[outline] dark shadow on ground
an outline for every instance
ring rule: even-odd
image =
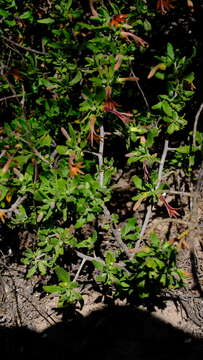
[[[124,306],[125,307],[115,307],[93,312],[85,318],[79,316],[76,320],[57,324],[48,328],[42,333],[36,333],[24,328],[13,327],[13,328],[0,327],[0,354],[2,359],[16,359],[19,355],[19,359],[52,360],[74,359],[103,360],[130,360],[134,359],[139,360],[184,360],[201,359],[203,354],[203,341],[192,337],[188,334],[176,329],[160,320],[143,311]]]

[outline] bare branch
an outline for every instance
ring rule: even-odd
[[[15,46],[25,51],[31,52],[37,54],[42,55],[46,55],[47,53],[40,51],[27,47],[20,45],[14,41],[8,38],[3,35],[0,36],[4,39],[2,40],[6,40],[4,41],[8,42],[14,46]]]
[[[100,187],[103,187],[104,174],[103,167],[103,161],[104,145],[104,128],[102,124],[100,127],[100,136],[99,151],[98,155],[99,169],[99,181]]]
[[[155,189],[157,190],[159,187],[161,182],[162,174],[164,167],[165,162],[168,150],[168,140],[165,140],[164,147],[162,155],[160,162],[158,174],[158,178],[157,183]],[[147,212],[145,218],[140,234],[140,237],[136,244],[135,248],[139,248],[140,246],[141,241],[150,220],[152,214],[153,206],[151,205],[150,204],[147,208]]]
[[[83,256],[81,263],[77,272],[75,276],[73,281],[76,282],[74,281],[78,281],[77,280],[84,265],[86,261],[86,260]]]
[[[52,166],[49,161],[45,158],[44,157],[37,149],[33,148],[32,149],[33,151],[36,156],[40,158],[43,162],[47,163],[51,168]]]
[[[100,258],[96,257],[92,257],[84,254],[78,251],[76,251],[77,256],[85,260],[86,261],[90,261],[91,263],[94,259],[95,260],[102,263],[103,264],[105,264],[104,260],[103,260]]]
[[[0,98],[0,102],[6,101],[13,98],[19,97],[23,97],[25,95],[23,94],[14,94],[16,95],[11,95],[6,97]]]
[[[26,140],[21,137],[20,140],[28,145],[35,155],[41,159],[42,161],[46,163],[52,168],[52,165],[40,152],[34,147],[32,145],[29,141]]]
[[[18,198],[15,202],[10,208],[6,209],[0,209],[0,211],[8,215],[7,216],[9,219],[12,215],[12,213],[13,213],[17,214],[18,212],[18,208],[27,197],[27,195],[25,195],[23,196]]]

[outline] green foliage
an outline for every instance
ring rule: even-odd
[[[116,297],[126,297],[135,303],[139,304],[141,303],[152,304],[160,294],[162,289],[174,289],[183,286],[184,282],[184,277],[183,272],[176,267],[176,251],[169,242],[162,243],[156,234],[152,233],[150,237],[150,245],[140,250],[136,251],[134,256],[129,260],[125,260],[125,266],[121,266],[118,261],[118,254],[110,252],[107,252],[105,259],[105,263],[101,263],[95,260],[93,263],[100,274],[96,276],[97,281],[102,283],[105,285],[111,285],[112,294]]]
[[[142,0],[132,1],[94,1],[95,10],[88,7],[88,2],[67,0],[35,1],[0,0],[1,76],[0,95],[3,124],[0,130],[1,142],[0,171],[0,218],[8,227],[32,233],[33,243],[23,252],[22,261],[28,268],[28,278],[40,273],[43,278],[56,272],[59,284],[44,286],[45,291],[59,294],[59,305],[64,306],[81,301],[82,277],[75,281],[75,267],[80,261],[79,250],[92,265],[87,269],[81,269],[88,283],[90,278],[115,297],[131,297],[138,301],[159,296],[162,289],[182,286],[182,275],[175,265],[176,251],[166,242],[151,236],[150,245],[128,259],[122,248],[116,249],[112,240],[112,231],[122,219],[118,213],[112,215],[101,224],[105,206],[111,204],[117,169],[128,167],[136,175],[131,178],[133,189],[132,200],[140,202],[147,199],[156,204],[160,194],[168,184],[157,185],[159,165],[165,139],[175,143],[176,151],[171,152],[165,170],[166,174],[178,167],[191,172],[201,151],[203,138],[201,131],[194,134],[191,130],[186,109],[187,103],[192,101],[195,90],[196,73],[195,66],[196,49],[189,43],[187,52],[170,39],[163,37],[164,47],[156,47],[153,38],[158,36],[154,32],[155,23],[161,22],[161,13],[156,7],[156,2]],[[140,235],[140,228],[137,224],[136,213],[130,213],[120,231],[120,235],[128,250],[133,250]],[[174,12],[187,14],[188,9],[177,7]],[[191,146],[191,139],[195,135],[196,143]],[[105,134],[103,140],[101,129],[103,125]],[[108,237],[107,245],[103,235]]]
[[[62,307],[69,306],[78,302],[82,302],[82,298],[81,294],[77,290],[78,286],[77,282],[71,281],[69,273],[65,270],[59,266],[58,265],[55,269],[56,274],[59,282],[58,285],[48,285],[43,287],[46,292],[59,294],[59,307]]]
[[[162,288],[172,289],[182,287],[184,278],[183,272],[176,267],[176,251],[169,242],[161,243],[159,239],[156,234],[152,233],[150,237],[150,247],[143,248],[143,250],[137,252],[133,259],[130,263],[129,266],[131,273],[129,277],[129,296],[137,296],[143,299],[147,298],[151,301],[156,298],[156,296],[160,294]]]

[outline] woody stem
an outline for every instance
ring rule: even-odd
[[[165,140],[164,148],[163,151],[160,162],[159,167],[158,174],[158,178],[157,183],[155,188],[156,190],[159,188],[161,181],[163,171],[166,158],[168,151],[168,140]],[[147,208],[147,212],[144,220],[140,234],[140,238],[139,239],[136,243],[136,248],[139,248],[143,236],[150,220],[152,214],[153,206],[151,205],[150,204]]]
[[[98,155],[99,169],[99,183],[100,187],[103,187],[104,178],[103,163],[104,144],[104,128],[102,124],[100,127],[100,136],[99,151]]]

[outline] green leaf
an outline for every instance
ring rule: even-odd
[[[146,19],[144,21],[144,25],[143,23],[145,31],[151,31],[152,29],[151,23]]]
[[[82,77],[82,75],[81,71],[78,71],[74,78],[69,82],[69,86],[72,86],[76,84],[81,81]]]
[[[56,182],[57,189],[59,194],[62,194],[66,192],[67,186],[67,180],[62,178],[59,178]]]
[[[160,279],[160,283],[165,287],[167,283],[167,275],[166,274],[162,274]]]
[[[160,269],[164,268],[165,264],[164,262],[157,258],[154,258],[154,260],[159,268]]]
[[[123,281],[120,282],[120,286],[121,286],[125,288],[129,288],[131,286],[129,284]]]
[[[102,263],[96,260],[92,260],[93,265],[94,265],[97,270],[103,271],[105,265]]]
[[[168,43],[167,46],[167,56],[172,60],[176,59],[175,58],[175,56],[173,46],[171,43]]]
[[[128,235],[127,234],[131,231],[135,231],[135,228],[137,221],[135,217],[133,218],[129,218],[123,227],[122,226],[121,232],[122,236]]]
[[[3,18],[7,18],[10,14],[9,12],[2,9],[0,9],[0,16],[5,17]]]
[[[62,145],[58,145],[56,148],[56,152],[57,150],[58,154],[63,155],[68,155],[69,153],[69,148],[66,146]]]
[[[157,265],[155,261],[152,257],[148,257],[147,259],[146,257],[145,264],[148,268],[156,269],[157,267]]]
[[[68,11],[70,8],[72,4],[72,0],[68,0],[65,6],[66,11]]]
[[[16,26],[16,21],[14,20],[5,20],[5,22],[8,26],[12,26],[10,27]]]
[[[20,155],[15,157],[15,161],[17,161],[20,165],[24,165],[32,156],[32,154],[30,153],[27,155]]]
[[[112,253],[114,252],[108,251],[105,258],[106,258],[105,261],[106,259],[106,264],[111,265],[109,264],[115,263],[116,259],[115,255]]]
[[[143,289],[145,286],[145,280],[141,280],[138,284],[138,287]]]
[[[195,77],[195,76],[194,72],[192,72],[190,73],[184,77],[184,80],[189,81],[187,82],[192,83],[194,81]]]
[[[38,268],[41,274],[44,275],[46,274],[47,270],[45,263],[43,261],[39,261],[38,264]]]
[[[152,109],[155,110],[161,110],[162,108],[162,101],[152,106]]]
[[[142,184],[142,179],[140,178],[136,175],[134,176],[133,176],[132,180],[136,188],[140,190],[144,190],[144,188]]]
[[[49,147],[51,145],[52,141],[52,139],[50,135],[48,134],[46,135],[41,137],[40,140],[39,145],[40,147],[47,146]]]
[[[176,149],[177,152],[185,154],[189,154],[191,151],[191,146],[189,145],[184,145],[186,146],[181,146],[177,148]]]
[[[55,22],[55,20],[51,18],[46,18],[42,19],[36,21],[39,23],[44,24],[51,24]]]
[[[154,232],[150,234],[150,240],[152,245],[156,247],[159,247],[160,245],[160,240],[156,233],[155,234]]]
[[[165,79],[165,74],[158,71],[157,71],[154,76],[158,79],[163,80]]]
[[[148,257],[150,252],[151,252],[151,249],[149,248],[145,248],[145,250],[144,251],[140,251],[137,253],[135,253],[135,258],[143,258]]]
[[[19,17],[22,19],[32,19],[33,18],[32,11],[29,10],[25,12]]]
[[[172,116],[173,112],[173,110],[167,101],[164,100],[162,103],[162,108],[166,115],[171,116]]]
[[[146,293],[142,292],[144,293],[140,293],[139,296],[140,298],[145,299],[143,298],[148,298],[150,294],[148,292]]]
[[[171,123],[168,127],[167,129],[167,133],[171,135],[172,134],[176,131],[180,130],[179,129],[179,125],[175,123]]]
[[[0,191],[0,201],[4,199],[8,191],[8,188],[2,185],[1,184]]]
[[[68,131],[72,140],[73,138],[75,141],[76,137],[76,134],[74,130],[72,125],[69,123],[68,124]]]
[[[36,266],[33,266],[32,268],[28,270],[27,275],[27,276],[25,277],[30,278],[35,274],[37,270]]]
[[[15,215],[16,217],[15,221],[20,222],[18,223],[25,221],[27,218],[27,216],[25,208],[21,205],[18,207],[18,211]]]
[[[105,284],[107,277],[107,275],[103,273],[103,274],[96,276],[96,281],[99,282],[104,282]]]
[[[46,285],[48,286],[43,286],[43,288],[46,292],[53,293],[62,293],[60,292],[64,291],[60,286],[54,285]]]
[[[56,266],[55,269],[56,274],[59,280],[63,282],[70,282],[70,276],[68,272],[63,268],[59,266]]]
[[[82,227],[86,222],[86,218],[80,217],[77,221],[75,225],[74,224],[75,229],[78,229]]]

